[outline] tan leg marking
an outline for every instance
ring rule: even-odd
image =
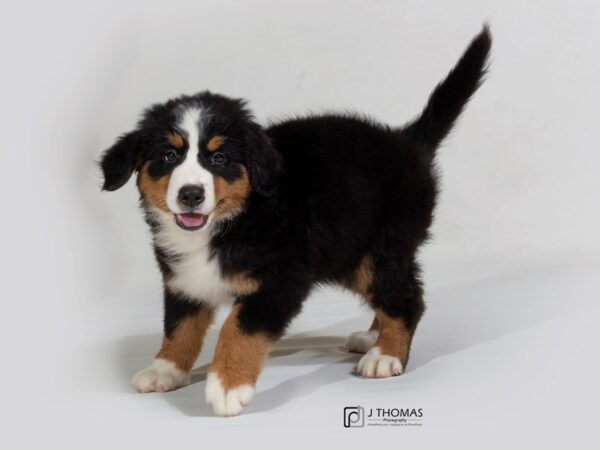
[[[249,403],[254,394],[256,381],[271,347],[271,339],[262,333],[248,334],[240,329],[238,319],[241,305],[235,305],[224,324],[216,347],[214,359],[209,368],[205,390],[207,403],[212,406],[216,414],[223,416],[232,416],[240,414],[245,406]]]
[[[215,353],[214,359],[210,366],[209,371],[217,374],[224,390],[229,390],[245,384],[254,385],[271,348],[271,340],[263,334],[257,334],[249,335],[240,330],[238,323],[238,316],[240,305],[235,305],[222,327]]]
[[[228,282],[233,293],[237,295],[249,295],[257,292],[260,287],[260,282],[245,272],[230,275],[225,277],[225,280]]]
[[[166,195],[169,182],[169,175],[166,175],[158,179],[154,179],[149,175],[148,170],[149,162],[147,162],[139,172],[137,181],[138,187],[145,201],[150,204],[164,211],[169,212],[166,202]]]
[[[221,177],[217,176],[214,177],[216,204],[215,212],[218,217],[226,217],[231,216],[242,209],[251,191],[250,180],[246,168],[241,165],[241,176],[232,182],[227,181]]]
[[[202,347],[206,333],[214,318],[214,311],[210,310],[202,309],[194,315],[189,316],[181,320],[170,337],[163,337],[162,346],[156,357],[165,359],[173,362],[181,370],[187,373],[191,370],[195,362]]]
[[[364,256],[361,260],[351,275],[340,282],[344,287],[361,296],[367,304],[371,304],[371,287],[373,282],[374,274],[373,262],[370,256]],[[368,331],[358,331],[349,335],[345,341],[343,348],[347,351],[354,353],[366,353],[374,344],[378,336],[378,330],[379,324],[376,315]]]
[[[403,319],[399,318],[392,318],[388,316],[380,310],[376,310],[376,319],[379,324],[379,336],[375,344],[380,350],[382,355],[386,355],[399,357],[404,368],[408,360],[412,333],[406,326]]]
[[[340,284],[351,291],[361,296],[368,303],[370,303],[371,294],[370,290],[373,282],[374,274],[373,262],[370,256],[364,256],[361,260],[351,275],[347,278],[340,281]]]

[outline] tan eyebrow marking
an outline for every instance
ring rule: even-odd
[[[222,146],[225,140],[225,137],[220,135],[214,135],[208,142],[206,146],[208,151],[215,151]]]
[[[173,132],[169,134],[168,138],[168,142],[174,147],[178,149],[182,148],[184,146],[184,142],[183,138],[180,134]]]

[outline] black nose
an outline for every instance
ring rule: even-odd
[[[179,202],[191,208],[195,207],[202,203],[204,199],[204,189],[202,186],[194,185],[185,185],[179,190],[178,197]]]

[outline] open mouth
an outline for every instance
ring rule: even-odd
[[[202,228],[207,222],[208,216],[203,214],[195,213],[182,213],[175,215],[175,219],[178,226],[184,230],[189,231],[194,231]]]

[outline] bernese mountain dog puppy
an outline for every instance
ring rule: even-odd
[[[166,392],[185,385],[218,307],[233,305],[223,326],[207,376],[206,399],[218,415],[238,415],[254,395],[257,378],[274,342],[281,337],[315,285],[335,283],[359,295],[375,312],[370,330],[352,334],[344,345],[349,352],[363,353],[356,372],[366,378],[398,376],[405,370],[413,334],[424,311],[423,290],[415,255],[420,245],[427,239],[437,194],[435,150],[448,134],[466,104],[482,82],[492,41],[489,30],[484,27],[443,82],[435,88],[421,116],[405,126],[388,126],[357,114],[324,114],[286,120],[264,128],[255,121],[244,100],[234,99],[206,91],[190,96],[183,96],[147,108],[135,129],[121,136],[101,157],[105,191],[118,190],[136,172],[141,205],[153,236],[154,251],[164,280],[164,336],[161,347],[151,365],[134,376],[132,383],[137,392]]]

